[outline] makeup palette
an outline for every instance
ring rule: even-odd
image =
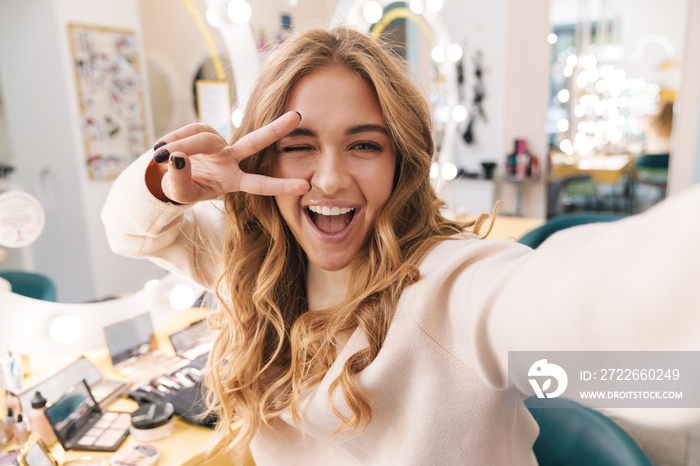
[[[102,411],[96,402],[85,380],[84,380],[69,389],[59,400],[44,411],[59,441],[65,450],[116,451],[129,433],[129,429],[131,425],[131,413],[122,412]]]

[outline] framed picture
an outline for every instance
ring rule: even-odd
[[[145,114],[146,98],[145,94],[146,82],[141,70],[136,35],[134,31],[79,24],[69,24],[68,26],[79,108],[80,128],[84,143],[85,165],[89,180],[113,180],[132,161],[146,150],[149,137]]]

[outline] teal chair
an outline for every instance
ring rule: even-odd
[[[663,200],[666,196],[670,154],[666,153],[664,154],[642,154],[636,158],[635,162],[634,183],[633,195],[636,203],[635,210],[640,211],[659,201]],[[645,206],[640,198],[638,191],[643,186],[647,186],[653,188],[656,192],[649,205]]]
[[[585,212],[579,213],[562,214],[548,219],[543,225],[527,233],[518,240],[519,243],[527,245],[534,249],[536,248],[550,236],[555,233],[561,230],[579,225],[602,222],[609,222],[618,220],[626,216],[622,214]]]
[[[0,271],[0,276],[10,283],[14,293],[36,299],[55,302],[56,300],[56,288],[54,282],[46,276],[35,272],[17,271]]]
[[[569,465],[594,466],[651,466],[651,462],[632,438],[612,420],[599,412],[581,405],[573,401],[559,398],[545,399],[531,397],[525,400],[525,404],[539,426],[540,432],[533,447],[533,451],[540,466],[565,466]]]

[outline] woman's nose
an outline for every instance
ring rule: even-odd
[[[340,154],[329,151],[322,153],[318,160],[310,181],[311,186],[325,194],[332,195],[350,187],[352,181],[352,177],[347,167],[346,162]]]

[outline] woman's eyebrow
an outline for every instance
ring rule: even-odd
[[[315,133],[312,130],[303,128],[296,128],[285,137],[305,136],[315,137]]]
[[[345,133],[347,135],[354,135],[359,133],[370,132],[379,132],[384,134],[388,136],[388,132],[387,129],[379,125],[371,124],[367,124],[365,125],[360,125],[349,128]]]

